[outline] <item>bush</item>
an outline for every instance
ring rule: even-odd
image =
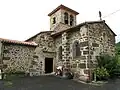
[[[102,78],[111,77],[115,77],[120,75],[120,68],[119,61],[117,56],[112,57],[108,55],[102,55],[98,57],[97,58],[97,63],[98,61],[97,69],[95,71],[97,78],[101,79]]]
[[[103,67],[99,68],[99,67],[95,69],[94,73],[96,73],[96,76],[97,80],[104,80],[108,79],[109,75],[108,70],[107,72],[106,68]]]

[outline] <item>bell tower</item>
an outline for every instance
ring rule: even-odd
[[[58,6],[58,7],[48,14],[48,15],[50,18],[50,30],[57,32],[63,30],[67,29],[68,28],[72,27],[76,25],[76,15],[80,14],[79,13],[63,5],[62,5]]]

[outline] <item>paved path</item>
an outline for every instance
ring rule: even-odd
[[[39,77],[34,77],[30,78],[30,77],[21,78],[17,78],[14,80],[7,82],[9,81],[0,81],[0,90],[120,90],[120,80],[118,79],[114,81],[114,80],[108,82],[110,83],[107,83],[101,86],[98,86],[86,84],[75,82],[77,81],[69,80],[61,79],[57,77],[51,76],[41,76]]]

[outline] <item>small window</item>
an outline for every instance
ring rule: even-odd
[[[80,56],[81,55],[80,50],[80,45],[78,41],[75,41],[73,45],[73,56],[74,58]]]
[[[67,24],[68,24],[68,13],[66,11],[64,14],[64,23]]]
[[[74,17],[71,15],[70,16],[70,25],[73,26]]]
[[[54,16],[53,20],[53,24],[57,23],[56,22],[56,18]]]
[[[59,56],[58,54],[59,60],[62,60],[62,46],[60,46],[59,49]]]

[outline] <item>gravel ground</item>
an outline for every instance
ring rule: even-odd
[[[102,85],[97,85],[91,84],[93,85],[88,84],[85,84],[71,80],[62,79],[57,77],[51,76],[41,76],[39,77],[34,77],[14,78],[14,80],[4,81],[0,81],[0,90],[120,90],[120,79],[113,80],[109,80],[108,83],[106,83]]]

